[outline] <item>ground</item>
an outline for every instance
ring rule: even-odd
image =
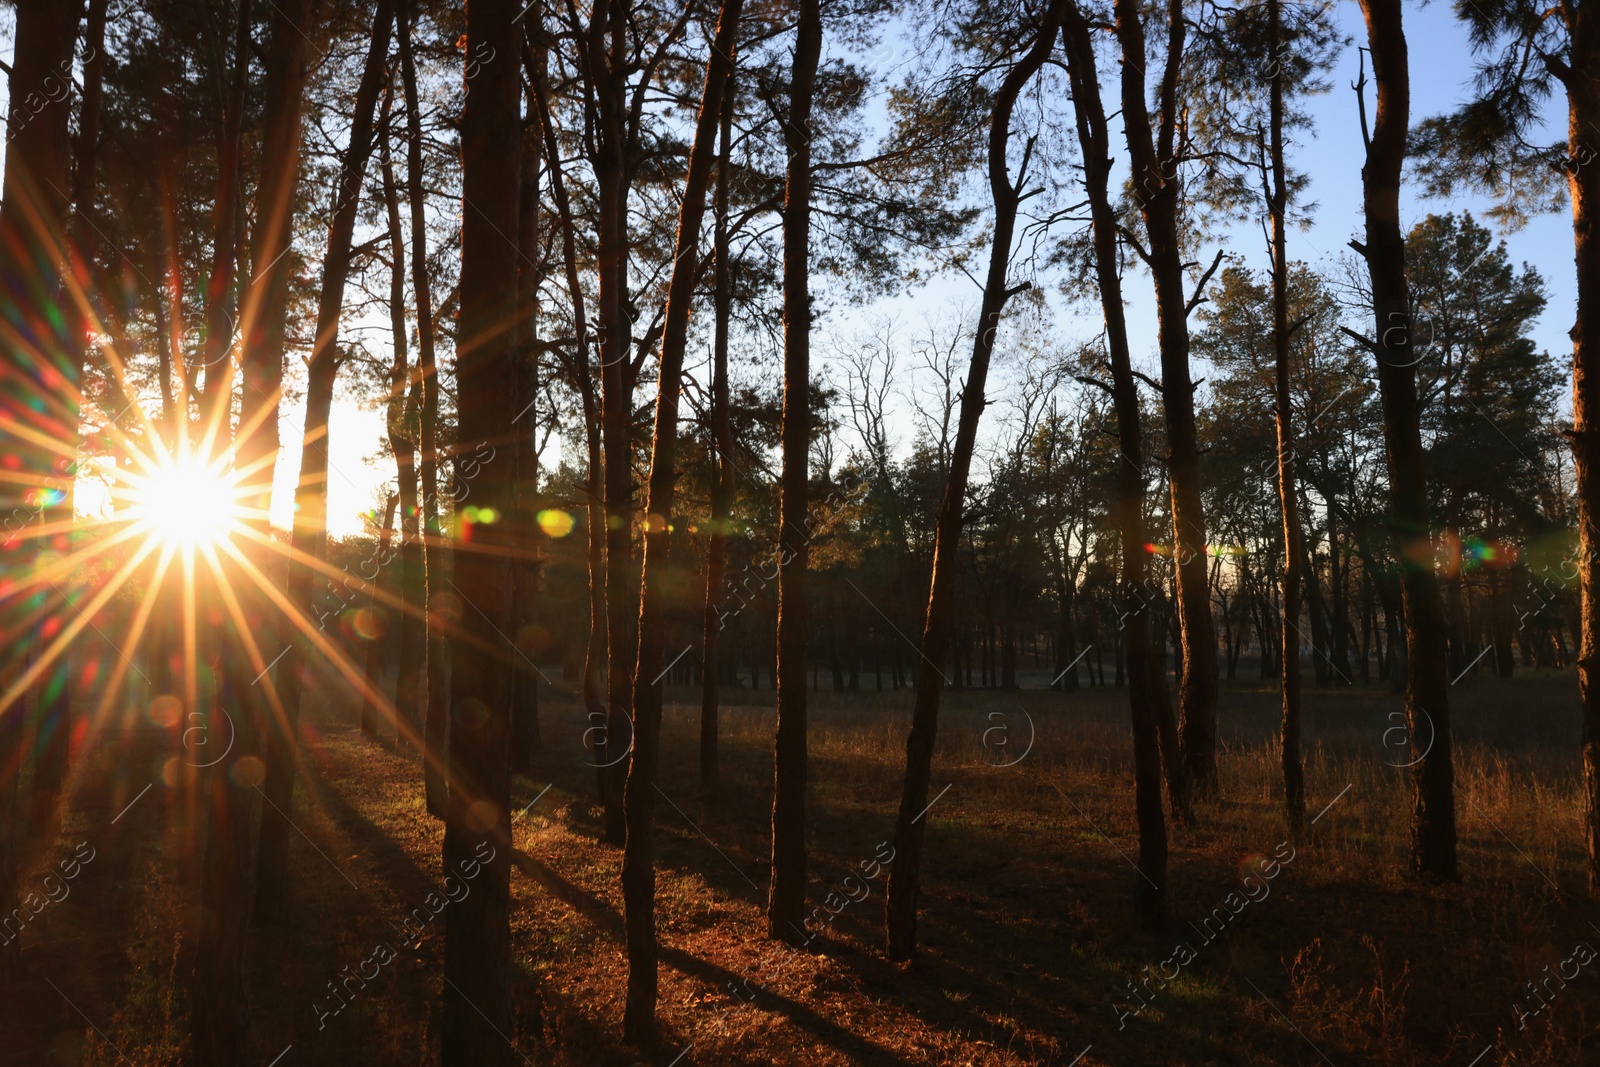
[[[1171,921],[1161,932],[1139,930],[1132,911],[1135,839],[1125,690],[947,692],[942,707],[915,963],[891,966],[883,955],[883,895],[910,708],[909,693],[814,694],[810,719],[809,900],[827,921],[810,951],[789,950],[764,939],[771,782],[772,694],[730,690],[723,716],[723,791],[712,800],[698,792],[698,695],[672,691],[663,731],[657,898],[661,946],[660,1047],[647,1057],[622,1045],[621,851],[602,845],[582,710],[558,683],[541,694],[542,753],[515,790],[517,864],[512,886],[516,1050],[528,1064],[1056,1065],[1573,1064],[1598,1062],[1600,912],[1586,901],[1578,782],[1580,714],[1571,673],[1525,673],[1511,680],[1470,677],[1451,690],[1462,881],[1428,886],[1407,877],[1409,796],[1400,702],[1382,686],[1306,693],[1308,830],[1290,842],[1280,811],[1276,689],[1252,680],[1223,683],[1220,801],[1199,804],[1194,827],[1172,826]],[[150,724],[138,697],[83,742],[59,835],[38,853],[23,886],[55,897],[3,952],[20,953],[24,972],[1,988],[0,1064],[183,1064],[188,975],[198,881],[191,783],[177,734]],[[303,722],[303,770],[293,811],[293,906],[286,926],[257,932],[251,944],[252,1066],[437,1063],[442,980],[442,917],[402,940],[399,924],[440,884],[441,825],[424,813],[420,764],[361,737],[352,701],[318,704]],[[383,943],[398,954],[375,978],[349,980]]]

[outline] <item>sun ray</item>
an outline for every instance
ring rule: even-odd
[[[78,617],[64,626],[44,654],[26,669],[0,697],[0,715],[10,709],[14,703],[40,675],[54,663],[88,623],[90,618],[121,589],[133,572],[158,546],[155,541],[147,541],[95,595],[87,607],[78,609]]]
[[[170,568],[175,549],[171,546],[164,546],[151,579],[145,596],[141,597],[123,640],[126,647],[137,648],[148,625],[148,621],[158,602],[156,591],[160,589],[165,575]],[[107,713],[130,668],[136,669],[125,652],[104,686],[104,690],[94,713],[96,720],[101,720]]]

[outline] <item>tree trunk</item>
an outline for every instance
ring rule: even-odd
[[[1577,319],[1571,331],[1574,352],[1572,445],[1577,486],[1579,541],[1580,617],[1578,672],[1580,696],[1584,710],[1582,737],[1585,803],[1585,832],[1590,896],[1600,896],[1600,669],[1600,517],[1600,346],[1594,345],[1586,323],[1600,323],[1600,235],[1596,234],[1595,208],[1600,202],[1600,167],[1579,160],[1580,149],[1600,126],[1600,83],[1594,74],[1600,61],[1600,22],[1591,6],[1569,8],[1571,52],[1564,75],[1568,96],[1570,158],[1565,168],[1572,207],[1577,281]],[[1566,659],[1564,640],[1560,658]]]
[[[806,855],[804,813],[807,770],[807,701],[804,678],[807,629],[808,507],[810,425],[810,334],[809,243],[811,212],[812,102],[822,42],[820,0],[801,0],[784,135],[788,158],[783,215],[784,381],[780,510],[777,640],[777,734],[775,743],[771,870],[767,912],[767,936],[799,944],[806,938],[803,928]]]
[[[71,241],[68,246],[73,281],[68,282],[64,312],[68,320],[66,357],[73,394],[67,401],[74,415],[80,410],[81,388],[89,347],[84,337],[94,321],[92,303],[97,289],[94,278],[96,169],[105,60],[104,52],[107,0],[90,0],[82,53],[84,86],[73,152]],[[31,791],[31,821],[42,841],[56,825],[54,819],[68,769],[73,722],[71,706],[77,686],[66,654],[53,664],[41,690],[36,726],[36,754]],[[75,520],[76,459],[69,478],[63,481],[64,496],[43,511],[44,526],[63,530]],[[71,416],[62,439],[81,447],[78,418]]]
[[[515,642],[511,765],[514,772],[529,771],[534,753],[541,747],[538,713],[538,669],[535,660],[544,643],[536,637],[538,624],[539,565],[537,400],[539,389],[539,367],[544,348],[539,336],[540,293],[546,268],[539,246],[539,193],[542,146],[532,83],[546,78],[547,54],[537,12],[531,9],[522,14],[529,44],[524,51],[529,83],[524,121],[519,210],[519,332],[516,371],[515,506],[507,519],[515,536],[515,630],[508,632]]]
[[[1071,0],[1052,0],[1028,50],[1006,74],[995,95],[988,137],[988,181],[996,213],[991,248],[970,366],[962,392],[956,438],[937,516],[930,590],[921,639],[913,720],[907,743],[906,771],[894,837],[894,858],[887,889],[886,918],[889,957],[899,962],[911,958],[916,944],[916,911],[926,814],[944,666],[951,627],[952,593],[960,560],[960,542],[969,470],[984,398],[989,365],[1004,305],[1014,291],[1007,284],[1007,269],[1026,167],[1013,185],[1007,166],[1012,114],[1019,94],[1048,59]]]
[[[442,1056],[444,1067],[489,1067],[513,1063],[514,1031],[510,989],[510,877],[509,750],[514,651],[503,638],[514,626],[514,564],[505,524],[482,524],[474,529],[473,544],[455,554],[453,583],[466,605],[451,639],[451,683],[448,748],[450,765],[443,858],[447,877],[482,869],[470,894],[446,910]],[[456,378],[461,446],[511,450],[514,424],[518,251],[506,235],[518,233],[521,131],[518,5],[514,0],[469,0],[466,10],[465,101],[460,120],[462,152],[462,241]],[[472,482],[478,504],[509,515],[514,505],[515,468],[510,456],[496,462],[492,451]]]
[[[431,612],[435,595],[443,590],[446,550],[439,522],[438,461],[439,388],[435,358],[435,333],[427,248],[427,207],[423,168],[421,114],[411,33],[417,0],[407,0],[398,36],[407,118],[407,186],[411,229],[411,269],[418,336],[418,371],[411,389],[411,403],[417,408],[420,442],[419,471],[422,495],[419,523],[422,541],[423,589],[422,609],[426,633],[426,662],[418,667],[423,677],[424,765],[426,803],[429,813],[443,818],[447,794],[448,692],[449,646],[444,628]]]
[[[1411,317],[1399,209],[1401,175],[1409,117],[1409,74],[1400,0],[1361,0],[1377,87],[1376,113],[1362,174],[1367,238],[1360,250],[1368,265],[1375,316],[1375,351],[1381,397],[1390,480],[1391,511],[1402,562],[1402,592],[1407,634],[1406,711],[1413,758],[1412,777],[1413,806],[1411,868],[1414,874],[1436,879],[1454,879],[1457,873],[1455,817],[1444,620],[1437,576],[1430,562],[1405,562],[1432,558],[1418,397],[1414,367],[1419,357],[1410,344]],[[1426,551],[1407,551],[1414,544]]]
[[[392,128],[388,120],[393,85],[386,96],[381,149],[381,169],[390,240],[391,270],[389,306],[394,353],[390,373],[390,390],[386,413],[388,439],[396,459],[401,532],[398,618],[398,658],[395,694],[395,751],[421,747],[422,670],[426,661],[422,547],[420,536],[416,462],[417,424],[415,407],[407,402],[413,379],[408,366],[408,336],[405,297],[405,244],[391,150]],[[375,701],[363,700],[363,730],[369,729],[366,712],[377,707]]]
[[[265,91],[262,148],[263,167],[257,188],[252,260],[263,265],[250,282],[240,317],[243,391],[236,464],[251,492],[242,500],[258,538],[268,537],[271,473],[279,448],[278,405],[280,400],[291,261],[289,257],[293,208],[298,185],[301,120],[309,45],[303,32],[312,26],[312,0],[275,3],[264,57]],[[284,713],[278,686],[281,674],[262,685],[245,687],[251,714],[234,723],[235,741],[226,761],[209,769],[210,817],[201,893],[201,917],[191,989],[191,1030],[196,1067],[224,1067],[245,1061],[248,1013],[243,980],[247,931],[256,879],[256,850],[260,804],[250,777],[233,773],[255,764],[260,733],[256,717],[277,719]],[[255,613],[257,638],[270,651],[278,642],[277,627],[267,622],[275,613],[262,596],[249,592],[241,598]],[[245,549],[259,568],[271,567],[264,545]]]
[[[631,325],[627,293],[629,172],[628,116],[624,88],[628,59],[631,4],[625,0],[595,5],[586,45],[596,104],[594,135],[597,230],[596,237],[598,321],[601,387],[601,433],[604,455],[604,505],[605,511],[607,652],[604,744],[596,746],[601,781],[605,841],[620,845],[625,839],[624,792],[628,760],[633,745],[632,676],[635,648],[629,645],[633,626],[628,613],[637,587],[631,583],[633,519],[632,423],[634,374],[631,362]]]
[[[378,702],[375,696],[381,684],[383,649],[386,644],[387,626],[383,626],[378,634],[368,639],[364,652],[364,684],[360,717],[360,727],[364,735],[375,738],[377,734]],[[378,541],[378,553],[380,558],[387,556],[394,529],[394,522],[399,500],[398,494],[390,493],[386,502],[382,527]],[[369,582],[366,610],[376,618],[388,614],[380,605],[379,591],[382,584],[380,574]]]
[[[313,611],[313,567],[309,561],[325,556],[328,463],[328,423],[338,365],[338,333],[345,287],[351,264],[351,244],[366,165],[373,146],[373,119],[386,66],[388,46],[394,23],[393,0],[378,0],[362,76],[353,106],[350,141],[342,159],[334,191],[334,211],[323,268],[315,338],[309,363],[299,480],[295,492],[295,518],[285,597],[307,631]],[[284,713],[266,731],[266,806],[262,814],[256,909],[259,920],[274,924],[286,916],[288,883],[288,843],[290,838],[299,708],[313,646],[295,642],[285,657],[280,690]]]
[[[1201,498],[1193,384],[1189,371],[1189,335],[1183,273],[1185,251],[1180,231],[1180,183],[1177,173],[1177,130],[1183,118],[1178,86],[1187,26],[1182,0],[1167,0],[1168,40],[1159,98],[1159,124],[1153,141],[1145,84],[1146,36],[1136,0],[1116,0],[1115,30],[1123,52],[1121,91],[1134,190],[1149,240],[1148,259],[1156,292],[1163,403],[1169,452],[1168,463],[1182,660],[1178,679],[1185,775],[1203,795],[1215,796],[1218,789],[1216,763],[1216,642],[1209,597],[1206,534]]]
[[[576,233],[548,101],[548,86],[542,78],[532,78],[546,153],[553,173],[551,189],[562,238],[563,262],[573,314],[574,337],[566,366],[580,397],[584,417],[587,464],[585,533],[587,550],[588,632],[580,686],[589,724],[583,739],[592,746],[596,759],[598,793],[604,801],[608,772],[605,763],[606,706],[600,694],[600,672],[606,655],[607,633],[605,590],[605,516],[603,504],[603,464],[599,412],[588,355],[589,345],[586,308],[578,270]],[[626,749],[614,759],[626,759]]]
[[[718,607],[726,574],[726,549],[734,486],[728,374],[729,337],[733,282],[728,223],[732,128],[735,94],[734,71],[731,67],[722,102],[719,157],[713,203],[714,227],[714,307],[713,366],[711,392],[712,479],[703,630],[699,762],[701,791],[709,795],[719,786],[718,731],[719,698],[717,669],[719,634],[724,625]]]
[[[1138,880],[1133,887],[1137,913],[1150,925],[1164,922],[1168,835],[1161,800],[1161,759],[1157,724],[1162,709],[1170,709],[1165,680],[1154,658],[1148,618],[1135,618],[1132,626],[1126,624],[1128,608],[1140,613],[1149,598],[1144,513],[1146,473],[1143,464],[1143,441],[1136,382],[1132,373],[1117,243],[1117,224],[1108,189],[1111,166],[1108,131],[1096,68],[1090,25],[1076,5],[1068,5],[1063,33],[1091,215],[1096,274],[1106,328],[1120,456],[1116,480],[1116,501],[1120,548],[1120,595],[1125,604],[1118,617],[1116,684],[1123,683],[1123,655],[1126,646],[1134,752],[1136,818],[1139,831]]]
[[[1292,835],[1300,833],[1305,820],[1304,775],[1300,751],[1301,695],[1297,626],[1301,592],[1303,549],[1298,495],[1294,469],[1295,448],[1290,381],[1291,333],[1288,305],[1288,268],[1285,225],[1288,201],[1283,124],[1285,112],[1284,85],[1286,73],[1281,62],[1272,63],[1270,82],[1270,192],[1269,205],[1271,233],[1275,416],[1278,488],[1282,520],[1284,560],[1283,601],[1280,632],[1281,756],[1287,818]],[[1278,57],[1283,47],[1281,0],[1267,0],[1271,54]],[[1333,515],[1330,507],[1328,522],[1332,535]]]
[[[706,73],[684,187],[662,335],[660,372],[649,480],[634,692],[634,743],[628,768],[625,797],[626,835],[622,873],[629,972],[624,1020],[624,1040],[647,1049],[655,1044],[655,1006],[657,991],[657,950],[654,915],[654,797],[662,702],[662,682],[666,618],[673,587],[669,569],[677,468],[678,407],[691,304],[697,277],[700,230],[716,145],[721,103],[737,41],[741,0],[724,0]]]

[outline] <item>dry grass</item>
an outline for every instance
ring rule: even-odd
[[[792,952],[763,938],[773,719],[769,693],[735,692],[723,718],[725,789],[713,802],[697,795],[697,709],[674,704],[665,715],[657,904],[662,946],[659,1064],[1444,1064],[1596,1063],[1600,960],[1543,994],[1549,1004],[1520,1029],[1511,1005],[1539,1006],[1526,982],[1544,982],[1580,941],[1600,946],[1593,907],[1582,899],[1577,699],[1571,676],[1464,681],[1453,693],[1462,882],[1430,887],[1407,879],[1407,786],[1389,693],[1371,689],[1307,693],[1307,805],[1318,818],[1263,898],[1245,907],[1208,943],[1197,927],[1241,887],[1241,869],[1285,839],[1278,798],[1277,693],[1253,684],[1230,685],[1223,697],[1222,802],[1201,805],[1195,828],[1172,827],[1171,924],[1159,934],[1139,931],[1130,912],[1135,836],[1124,692],[946,694],[933,789],[948,787],[929,812],[919,962],[901,969],[881,958],[884,872],[867,882],[868,897],[842,906],[814,952]],[[289,928],[259,934],[252,948],[253,1063],[322,1064],[437,1062],[443,919],[403,947],[392,928],[437,882],[441,828],[423,812],[418,766],[364,742],[343,705],[318,709],[307,724],[305,785],[297,795],[295,916]],[[87,749],[55,856],[88,838],[100,852],[66,902],[48,909],[22,939],[29,975],[5,991],[8,1037],[0,1063],[183,1063],[186,946],[191,942],[196,854],[184,790],[162,783],[165,736],[110,731]],[[608,1065],[640,1062],[622,1043],[619,851],[597,844],[593,773],[583,762],[581,709],[546,691],[540,766],[514,790],[522,805],[552,786],[518,824],[513,937],[518,1048],[533,1064]],[[819,904],[892,835],[910,694],[817,694],[811,701],[810,898]],[[319,1029],[314,1003],[382,940],[401,957]],[[1196,957],[1170,980],[1150,981],[1149,1005],[1118,1025],[1128,983],[1149,980],[1186,940]],[[109,820],[150,780],[159,784],[114,825]]]

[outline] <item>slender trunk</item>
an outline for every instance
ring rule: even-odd
[[[84,86],[73,153],[71,241],[68,246],[71,274],[64,311],[69,323],[67,335],[71,390],[80,391],[90,347],[84,339],[93,319],[95,223],[96,169],[105,60],[104,54],[107,0],[90,0],[82,50]],[[42,686],[36,725],[36,754],[31,791],[31,823],[42,836],[55,827],[54,816],[68,769],[73,722],[71,706],[76,688],[68,657],[64,655],[53,665]],[[75,513],[75,476],[63,481],[64,496],[43,511],[42,522],[54,530],[72,524]],[[62,437],[76,447],[82,444],[75,417]],[[82,394],[69,398],[69,405],[76,414]]]
[[[588,631],[581,686],[589,726],[583,738],[594,747],[598,794],[604,798],[608,775],[605,736],[607,715],[600,691],[600,672],[606,655],[607,631],[605,592],[605,516],[603,504],[603,463],[599,411],[588,354],[589,348],[586,307],[577,265],[576,232],[548,100],[548,86],[542,78],[531,77],[548,163],[553,172],[550,186],[562,238],[563,262],[573,317],[574,339],[566,359],[568,374],[580,396],[584,418],[587,465],[585,531],[587,550]],[[626,749],[613,758],[620,762],[628,754]]]
[[[1270,81],[1270,151],[1271,192],[1268,206],[1271,224],[1275,420],[1277,448],[1277,473],[1284,546],[1283,606],[1280,631],[1281,757],[1287,816],[1291,832],[1298,835],[1304,824],[1304,776],[1300,752],[1301,702],[1297,625],[1299,610],[1302,550],[1300,518],[1294,468],[1295,441],[1292,417],[1290,379],[1291,331],[1288,307],[1288,268],[1285,225],[1288,199],[1283,128],[1285,108],[1283,63],[1273,63]],[[1281,0],[1267,0],[1271,55],[1281,55],[1283,34]],[[1330,531],[1334,519],[1329,508]]]
[[[1415,367],[1418,357],[1410,344],[1411,317],[1399,208],[1401,175],[1409,117],[1409,72],[1400,0],[1361,0],[1377,87],[1376,113],[1362,174],[1367,240],[1360,250],[1368,265],[1375,316],[1375,351],[1389,470],[1392,521],[1400,544],[1402,599],[1406,619],[1407,661],[1405,704],[1413,756],[1412,779],[1413,805],[1411,868],[1414,874],[1435,879],[1453,879],[1457,876],[1456,835],[1444,620],[1437,576],[1430,562],[1432,554]]]
[[[956,438],[937,517],[929,598],[922,632],[912,728],[907,743],[906,771],[894,837],[894,859],[887,890],[886,911],[889,957],[895,961],[910,959],[916,945],[916,910],[924,830],[943,674],[952,621],[951,612],[969,470],[982,408],[989,365],[1004,305],[1014,291],[1007,286],[1007,271],[1026,164],[1013,185],[1007,166],[1012,114],[1019,94],[1047,60],[1071,0],[1052,0],[1029,50],[1006,74],[995,96],[988,138],[988,180],[995,211],[994,230],[973,353],[962,392]]]
[[[451,684],[448,747],[450,765],[443,858],[446,876],[481,870],[470,894],[447,909],[442,1050],[444,1067],[489,1067],[512,1064],[515,1037],[510,990],[510,874],[509,753],[514,653],[503,636],[514,627],[514,563],[505,524],[480,524],[455,556],[453,585],[467,605],[451,638]],[[518,250],[506,236],[518,233],[521,131],[520,38],[516,0],[469,0],[466,10],[465,102],[460,119],[462,174],[462,240],[456,376],[461,444],[510,450],[514,433]],[[492,451],[473,478],[473,499],[508,516],[514,506],[515,470],[510,458],[495,463]]]
[[[705,609],[703,624],[699,763],[701,788],[706,795],[715,792],[719,783],[718,742],[718,635],[724,626],[718,604],[726,574],[726,549],[734,486],[728,376],[729,337],[733,280],[728,222],[732,129],[735,94],[734,69],[730,69],[722,103],[719,157],[713,201],[714,227],[714,331],[712,353],[711,437],[713,442],[710,535],[708,541]]]
[[[627,0],[596,4],[586,43],[596,98],[595,147],[597,296],[600,367],[606,555],[607,680],[603,754],[598,744],[605,841],[620,845],[625,838],[624,791],[627,767],[621,753],[632,753],[633,716],[631,706],[635,648],[630,648],[630,600],[639,587],[631,584],[633,520],[632,422],[634,373],[631,362],[631,320],[628,310],[627,271],[629,252],[627,213],[629,190],[626,83],[631,5]]]
[[[200,350],[204,371],[201,399],[202,450],[209,454],[221,454],[232,440],[231,401],[234,378],[233,352],[235,279],[238,257],[239,175],[241,135],[248,83],[251,13],[251,0],[240,0],[236,21],[232,85],[224,106],[217,149],[217,175],[212,214],[212,264],[206,289],[205,331]]]
[[[1107,122],[1101,99],[1090,26],[1079,8],[1072,4],[1067,10],[1063,33],[1091,213],[1096,275],[1106,328],[1120,456],[1116,479],[1116,500],[1120,555],[1118,638],[1116,652],[1116,685],[1123,685],[1123,661],[1126,648],[1134,748],[1136,820],[1139,830],[1138,882],[1134,886],[1137,910],[1148,924],[1164,922],[1167,872],[1167,833],[1161,798],[1161,760],[1157,725],[1162,709],[1170,709],[1165,679],[1155,660],[1147,618],[1136,618],[1131,626],[1126,624],[1128,609],[1139,613],[1148,599],[1144,512],[1146,475],[1143,457],[1143,437],[1136,383],[1132,371],[1117,247],[1117,224],[1108,189],[1111,166]]]
[[[377,701],[373,698],[381,682],[382,663],[385,631],[385,627],[380,629],[378,634],[368,639],[364,652],[364,684],[360,717],[360,726],[363,734],[369,737],[377,737]],[[387,556],[393,533],[395,516],[399,500],[398,494],[392,492],[387,498],[378,544],[378,554],[380,558]],[[366,611],[373,617],[384,613],[379,599],[380,578],[375,577],[369,584]]]
[[[767,936],[799,944],[807,938],[803,929],[806,856],[804,816],[807,768],[807,701],[804,678],[807,629],[808,509],[810,428],[810,308],[809,269],[812,174],[812,103],[822,43],[822,19],[819,0],[801,0],[784,135],[788,156],[783,215],[783,258],[784,388],[781,437],[783,460],[780,486],[777,645],[777,733],[775,741],[771,868],[767,912]]]
[[[389,307],[393,349],[386,417],[388,439],[396,460],[401,534],[399,557],[398,658],[395,694],[395,751],[418,747],[423,732],[420,716],[422,673],[426,661],[422,545],[420,536],[416,460],[418,433],[415,406],[407,401],[413,379],[408,362],[408,334],[405,297],[405,241],[391,147],[392,127],[389,121],[393,84],[386,91],[380,160],[383,190],[390,241],[390,284]],[[363,730],[376,727],[365,716],[377,706],[372,700],[363,701]]]
[[[626,834],[622,872],[629,971],[624,1019],[624,1040],[640,1047],[652,1047],[656,1039],[657,953],[655,922],[654,816],[667,612],[673,587],[669,571],[677,470],[678,409],[690,311],[697,276],[700,229],[716,146],[721,102],[736,45],[742,0],[724,0],[706,73],[684,187],[662,333],[659,384],[649,478],[634,691],[634,743],[628,767],[625,796]]]
[[[443,818],[447,795],[448,691],[449,647],[446,632],[431,610],[435,595],[444,591],[446,549],[439,521],[438,462],[439,390],[435,357],[435,324],[428,264],[427,205],[424,177],[421,113],[411,32],[418,0],[406,0],[398,42],[407,117],[407,194],[411,228],[411,272],[417,325],[418,371],[411,389],[411,402],[417,408],[420,443],[419,472],[422,494],[419,522],[423,547],[423,616],[426,632],[426,662],[418,668],[423,676],[424,766],[426,806],[430,814]]]
[[[291,263],[287,259],[298,176],[301,118],[309,45],[304,32],[312,27],[312,0],[295,0],[274,5],[264,60],[263,169],[258,182],[252,260],[267,265],[253,277],[244,298],[240,319],[243,388],[235,467],[248,491],[242,501],[257,539],[268,538],[271,477],[279,446],[278,420]],[[259,759],[260,721],[278,721],[284,713],[278,686],[281,676],[241,689],[249,712],[230,725],[236,739],[225,760],[206,770],[210,812],[201,891],[201,913],[191,990],[191,1029],[196,1067],[219,1067],[244,1062],[249,1010],[244,991],[245,947],[255,888],[260,790],[250,784]],[[270,620],[275,613],[263,595],[248,589],[239,595],[257,651],[250,665],[265,673],[260,650],[273,654],[280,638]],[[243,549],[259,570],[270,567],[267,550],[258,543]]]
[[[285,596],[292,609],[312,616],[314,570],[310,562],[325,556],[328,463],[328,429],[334,383],[338,368],[338,334],[345,287],[352,261],[351,244],[367,162],[373,147],[374,114],[384,74],[394,15],[393,0],[378,0],[363,72],[353,107],[350,140],[343,156],[334,191],[333,216],[323,268],[315,337],[309,363],[299,478],[295,493],[295,519]],[[280,690],[284,713],[267,732],[265,797],[269,802],[262,814],[256,913],[263,922],[278,922],[287,915],[288,849],[291,827],[299,706],[312,653],[311,646],[296,642],[285,657]]]
[[[537,396],[539,392],[539,366],[544,349],[539,337],[540,291],[544,282],[545,261],[539,247],[539,193],[542,147],[532,87],[526,95],[519,197],[519,274],[518,343],[516,360],[515,505],[508,517],[515,540],[515,630],[509,633],[516,641],[511,759],[513,772],[525,772],[531,768],[532,755],[541,745],[538,716],[538,670],[534,658],[543,650],[537,638],[539,571]],[[530,83],[544,79],[547,56],[537,13],[531,8],[522,15],[529,44],[523,53]]]
[[[1146,99],[1145,71],[1146,39],[1137,0],[1117,0],[1115,29],[1124,55],[1121,86],[1130,162],[1135,179],[1134,195],[1147,228],[1149,264],[1156,292],[1163,403],[1169,453],[1168,463],[1182,657],[1178,686],[1186,776],[1203,795],[1216,796],[1216,642],[1209,597],[1205,528],[1201,498],[1193,381],[1190,376],[1188,316],[1183,279],[1184,249],[1180,231],[1180,182],[1177,172],[1177,128],[1183,120],[1178,85],[1185,45],[1186,23],[1182,0],[1167,0],[1168,40],[1159,96],[1159,126],[1153,131]]]

